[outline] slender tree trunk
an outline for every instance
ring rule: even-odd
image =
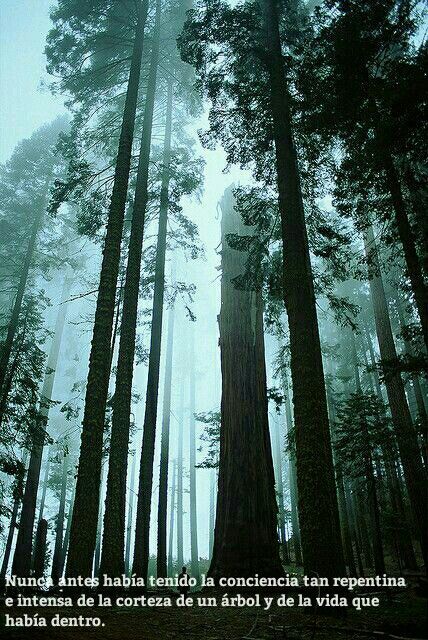
[[[0,390],[3,390],[5,382],[14,340],[19,326],[19,317],[21,312],[24,295],[28,279],[29,273],[36,245],[37,237],[44,215],[44,207],[41,207],[34,219],[26,252],[22,268],[17,291],[9,321],[5,340],[1,348],[0,367]]]
[[[423,395],[420,383],[419,378],[416,374],[412,374],[411,378],[412,382],[418,417],[420,422],[420,429],[422,434],[423,448],[422,453],[426,467],[427,455],[428,433],[428,418]],[[405,320],[403,307],[398,294],[395,299],[401,329],[405,328],[406,324]],[[404,338],[403,338],[405,354],[410,357],[414,357],[414,353],[410,342]]]
[[[344,564],[326,399],[325,386],[314,290],[296,150],[293,135],[289,90],[286,81],[275,0],[260,0],[265,19],[267,68],[270,80],[270,105],[273,121],[273,135],[275,143],[277,180],[282,230],[284,298],[289,324],[296,446],[297,480],[299,492],[299,518],[305,573],[316,572],[319,576],[330,577],[344,574]]]
[[[67,522],[62,549],[61,558],[60,575],[63,576],[65,566],[68,549],[70,534],[71,523],[74,504],[75,492],[75,487],[77,483],[73,482],[73,487],[70,499],[69,509],[67,518]]]
[[[126,484],[133,374],[142,252],[146,210],[148,199],[148,181],[150,154],[159,50],[160,9],[158,1],[156,13],[156,30],[152,49],[143,123],[143,130],[140,150],[128,253],[128,258],[123,298],[123,308],[116,379],[115,398],[113,409],[111,439],[107,485],[101,565],[101,573],[120,576],[124,571],[126,492]],[[139,544],[136,538],[136,549]]]
[[[22,506],[20,522],[14,556],[12,570],[17,576],[28,577],[31,569],[32,543],[40,471],[47,426],[52,395],[66,315],[67,306],[64,302],[59,307],[51,346],[40,400],[39,419],[34,428],[33,440]],[[64,282],[62,293],[62,299],[67,300],[71,285],[71,280],[67,277]]]
[[[46,562],[47,540],[48,523],[46,519],[41,519],[38,523],[36,535],[35,539],[34,562],[34,577],[39,578],[43,576],[44,574]]]
[[[385,153],[384,162],[387,184],[388,188],[390,192],[395,216],[396,226],[402,246],[408,274],[421,324],[426,348],[428,352],[428,294],[416,248],[416,241],[409,220],[400,182],[392,156],[388,153]]]
[[[424,181],[425,177],[423,175],[418,181],[412,168],[409,165],[404,171],[404,179],[406,184],[413,210],[416,229],[418,233],[422,255],[422,262],[424,266],[426,274],[428,274],[428,218],[426,208],[426,203],[424,199],[425,187]]]
[[[284,499],[284,486],[282,474],[283,469],[282,460],[281,438],[280,429],[280,422],[276,415],[273,426],[274,446],[274,462],[276,483],[278,507],[280,539],[282,552],[282,560],[283,564],[290,564],[290,559],[287,540],[286,529]]]
[[[98,576],[100,572],[101,550],[101,544],[103,524],[103,512],[104,498],[105,496],[103,491],[105,475],[104,465],[101,470],[100,485],[100,495],[98,509],[97,527],[96,536],[96,541],[94,554],[93,575]]]
[[[42,485],[42,491],[40,501],[38,519],[39,520],[43,519],[47,488],[49,478],[50,468],[50,464],[51,448],[49,445],[48,449],[46,459],[44,474]]]
[[[15,530],[17,527],[17,520],[19,508],[21,502],[21,498],[23,486],[23,478],[18,480],[18,485],[16,488],[8,533],[2,563],[0,574],[0,587],[3,586],[9,563]],[[25,468],[27,457],[27,453],[24,449],[22,456],[22,462]]]
[[[58,514],[57,513],[56,530],[54,552],[53,557],[51,575],[55,585],[61,576],[61,561],[63,541],[65,508],[68,472],[68,456],[64,454],[63,463],[61,489]]]
[[[339,512],[345,557],[345,561],[349,570],[349,575],[356,576],[356,569],[349,523],[349,515],[347,507],[347,503],[345,493],[343,473],[341,464],[335,459],[335,465],[337,492],[338,496]],[[327,398],[329,411],[329,415],[331,423],[331,430],[334,438],[335,432],[336,413],[333,401],[327,385]]]
[[[391,505],[392,510],[394,514],[394,529],[399,555],[403,566],[409,570],[417,570],[417,564],[412,542],[410,530],[402,492],[395,465],[391,455],[387,452],[384,452],[385,465]]]
[[[178,423],[178,434],[177,457],[177,561],[179,571],[183,567],[184,561],[183,542],[184,540],[183,529],[183,447],[184,407],[184,383],[182,380],[180,390],[180,399]]]
[[[175,516],[176,490],[177,460],[173,460],[171,496],[170,507],[169,536],[168,539],[168,552],[167,573],[169,577],[173,576],[173,568],[174,564],[173,555],[173,544],[174,536]]]
[[[171,406],[172,376],[173,356],[174,324],[174,307],[172,306],[169,311],[168,322],[164,390],[161,444],[159,485],[158,510],[157,560],[157,577],[167,577],[167,518],[168,496],[168,479],[170,424]]]
[[[374,566],[377,575],[382,575],[385,570],[384,556],[381,531],[379,502],[375,476],[373,466],[373,452],[367,425],[366,423],[364,427],[365,449],[366,453],[365,460],[365,474],[371,529],[371,534],[373,552]],[[350,330],[350,337],[352,363],[354,372],[355,386],[356,392],[360,394],[362,393],[361,383],[354,331]]]
[[[140,278],[142,249],[148,193],[148,178],[157,71],[159,55],[160,21],[160,4],[158,0],[156,6],[156,18],[155,33],[153,42],[143,124],[143,132],[140,150],[133,210],[124,293],[123,311],[116,381],[115,401],[113,410],[111,444],[109,461],[101,568],[102,573],[120,576],[124,571],[124,541],[126,498],[126,479],[132,387]],[[140,542],[137,535],[134,553],[138,553]],[[144,438],[147,432],[144,425]]]
[[[198,540],[197,503],[196,466],[196,445],[195,422],[195,386],[196,382],[195,363],[195,336],[194,325],[191,326],[190,348],[189,397],[190,401],[189,406],[189,495],[190,517],[191,572],[193,577],[200,581],[199,561]]]
[[[428,515],[425,497],[426,481],[426,475],[423,468],[416,433],[413,427],[401,376],[398,371],[387,376],[385,383],[401,460],[414,517],[418,528],[425,565],[428,566],[427,531]],[[372,228],[370,225],[365,232],[364,237],[365,249],[367,258],[372,260],[375,270],[375,274],[370,269],[370,288],[380,352],[383,361],[393,363],[397,361],[397,355],[390,322],[386,297],[381,276],[380,265]]]
[[[145,26],[148,8],[148,0],[144,0],[137,5],[138,16],[116,162],[114,179],[104,246],[89,365],[75,501],[71,525],[69,551],[67,561],[66,576],[91,576],[96,537],[99,506],[104,424],[110,373],[111,357],[111,343],[125,209],[127,195],[139,84]]]
[[[356,520],[361,543],[361,547],[364,558],[365,566],[370,567],[374,567],[373,559],[373,555],[371,539],[368,533],[369,529],[366,516],[367,510],[367,506],[364,497],[364,490],[361,481],[357,481],[354,486],[355,510]]]
[[[376,575],[382,575],[385,571],[385,566],[382,539],[380,519],[380,513],[376,480],[373,470],[373,461],[371,451],[367,457],[365,468],[368,502],[371,525],[374,566]],[[368,443],[366,448],[370,449],[370,444]]]
[[[359,535],[358,526],[355,510],[355,502],[354,498],[344,481],[344,489],[347,512],[349,516],[349,525],[351,532],[351,542],[354,538],[355,546],[355,553],[357,561],[358,570],[358,574],[361,578],[365,575],[364,571],[364,567],[362,559],[362,550],[361,539]]]
[[[210,491],[209,514],[209,561],[212,557],[214,538],[215,516],[216,485],[216,470],[211,468],[210,473]]]
[[[295,556],[295,565],[302,566],[301,540],[297,505],[298,503],[298,493],[296,475],[296,468],[294,451],[289,453],[289,482],[290,492],[291,514],[291,521],[293,536],[293,544]],[[285,413],[286,429],[289,437],[293,429],[292,417],[292,413],[287,373],[284,372],[282,377],[285,400]]]
[[[136,450],[133,455],[131,470],[128,507],[127,522],[126,542],[125,553],[125,567],[126,575],[131,575],[131,546],[132,532],[134,508],[134,489],[135,485],[136,463]]]
[[[283,574],[277,536],[277,506],[275,496],[275,482],[269,431],[263,327],[262,293],[237,290],[232,279],[244,272],[247,257],[244,252],[232,249],[227,242],[227,233],[248,234],[234,208],[233,186],[228,188],[221,201],[222,217],[222,253],[221,309],[219,318],[222,377],[221,422],[218,491],[214,544],[209,574],[214,577],[259,575],[278,576]]]

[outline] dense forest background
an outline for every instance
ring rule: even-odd
[[[65,576],[176,575],[186,563],[192,576],[280,576],[287,572],[322,576],[403,574],[422,577],[427,565],[427,346],[428,342],[426,172],[426,18],[424,3],[407,0],[356,0],[227,2],[219,0],[56,0],[47,12],[48,3],[28,3],[36,21],[43,14],[44,71],[31,62],[45,93],[33,103],[16,104],[22,141],[5,124],[5,157],[0,169],[1,337],[0,368],[0,514],[1,576]],[[5,3],[3,31],[14,25],[13,2]],[[8,69],[2,81],[13,98],[16,78]]]

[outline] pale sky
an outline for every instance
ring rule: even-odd
[[[7,160],[17,142],[30,136],[32,132],[44,123],[50,121],[65,111],[61,97],[54,97],[45,89],[40,88],[42,80],[47,81],[48,77],[45,68],[44,48],[46,35],[50,27],[49,7],[53,4],[52,0],[0,0],[0,162]]]

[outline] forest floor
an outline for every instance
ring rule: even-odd
[[[357,611],[351,608],[342,616],[328,615],[325,609],[323,615],[306,612],[298,608],[279,608],[273,605],[269,611],[252,608],[184,608],[178,606],[151,608],[105,608],[101,616],[100,609],[50,609],[38,610],[39,615],[46,616],[48,626],[44,628],[30,627],[23,628],[9,627],[4,629],[5,612],[12,616],[23,616],[22,609],[6,608],[3,600],[0,608],[1,624],[8,640],[80,640],[86,638],[90,640],[289,640],[301,638],[311,640],[358,640],[376,637],[384,640],[402,638],[427,638],[427,601],[413,592],[406,591],[387,597],[382,595],[379,607]],[[103,626],[96,628],[51,628],[50,619],[58,612],[63,616],[101,617]],[[31,616],[37,611],[33,609],[25,609],[26,613]]]

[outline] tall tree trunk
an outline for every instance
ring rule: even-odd
[[[98,576],[100,572],[101,552],[101,544],[103,524],[103,510],[105,494],[103,490],[104,488],[105,473],[104,464],[101,469],[100,486],[100,495],[98,509],[97,526],[95,548],[94,554],[93,571],[93,576]]]
[[[373,449],[366,422],[364,425],[365,457],[365,474],[371,529],[371,534],[374,564],[375,571],[377,575],[383,575],[385,568],[380,519],[380,512],[377,487],[373,466]],[[362,392],[357,351],[354,331],[350,330],[350,336],[351,352],[355,383],[355,389],[357,393],[361,394]]]
[[[423,445],[422,446],[422,453],[425,464],[427,467],[428,424],[428,418],[423,395],[418,375],[413,373],[411,377],[416,405],[417,413],[419,419]],[[400,327],[403,331],[406,325],[403,308],[399,294],[395,298],[396,306],[399,318]],[[415,356],[410,341],[404,338],[404,346],[405,354],[411,357]]]
[[[286,80],[280,40],[278,18],[275,0],[261,0],[265,23],[267,69],[270,80],[270,105],[273,121],[273,135],[275,144],[277,179],[281,220],[283,251],[283,274],[284,296],[289,324],[296,446],[297,481],[299,493],[299,519],[304,567],[306,573],[315,572],[320,576],[331,577],[344,574],[344,562],[329,427],[324,378],[314,289],[296,150],[293,136],[289,89]]]
[[[427,531],[428,514],[425,497],[426,477],[422,464],[416,433],[413,427],[400,372],[396,371],[386,377],[385,383],[401,460],[414,517],[418,528],[425,565],[428,566]],[[370,288],[380,352],[382,360],[392,364],[397,362],[397,355],[391,327],[386,297],[382,280],[379,260],[372,227],[368,226],[364,234],[364,242],[367,259],[371,259],[374,269],[370,269]]]
[[[158,510],[157,554],[157,577],[167,577],[167,518],[168,496],[168,477],[169,455],[170,424],[172,379],[174,327],[174,307],[172,306],[169,311],[168,322],[164,390],[161,443]]]
[[[126,486],[133,376],[142,251],[146,210],[148,199],[148,182],[150,154],[159,52],[160,32],[160,0],[156,5],[156,24],[151,56],[143,123],[143,131],[140,149],[128,252],[128,257],[123,298],[123,307],[112,421],[111,440],[107,483],[102,550],[100,570],[104,574],[119,576],[124,573]],[[135,549],[139,546],[139,541],[136,537]]]
[[[133,454],[131,469],[128,504],[127,525],[126,535],[125,558],[125,567],[126,575],[131,575],[131,545],[133,521],[134,507],[134,492],[136,468],[136,460],[137,456],[135,451]]]
[[[384,158],[384,164],[388,189],[390,192],[395,216],[396,226],[402,246],[408,274],[421,324],[426,348],[428,352],[428,294],[416,248],[416,243],[413,231],[410,224],[400,182],[392,156],[387,152]]]
[[[269,431],[263,327],[263,315],[261,293],[238,290],[232,280],[244,272],[247,257],[244,252],[232,249],[227,242],[227,233],[248,234],[234,208],[233,187],[228,187],[220,203],[222,211],[222,252],[221,310],[219,318],[222,385],[220,448],[217,506],[213,554],[209,574],[214,577],[259,575],[278,576],[283,574],[277,537],[277,508],[275,496],[275,482]]]
[[[191,572],[193,577],[200,581],[199,561],[198,540],[197,505],[196,472],[196,445],[195,422],[195,386],[196,382],[195,361],[195,336],[194,325],[191,326],[190,347],[190,361],[189,384],[189,496],[190,518],[190,536],[191,558]]]
[[[3,586],[9,563],[15,530],[17,527],[17,520],[19,508],[21,502],[21,498],[23,486],[23,478],[17,479],[17,485],[14,494],[14,498],[13,505],[9,527],[2,563],[0,574],[0,588],[4,587]],[[25,449],[22,455],[22,463],[25,468],[27,458],[27,452]]]
[[[144,0],[137,5],[138,16],[116,162],[114,179],[104,246],[89,365],[75,500],[71,525],[70,540],[66,572],[67,576],[91,576],[96,538],[100,491],[100,483],[105,415],[111,364],[111,343],[124,217],[128,186],[143,47],[144,33],[149,1]]]
[[[36,535],[35,539],[34,562],[34,577],[39,578],[43,576],[44,574],[46,562],[47,540],[48,523],[46,519],[41,519],[38,523]]]
[[[51,573],[55,585],[61,576],[61,559],[63,542],[64,526],[65,507],[67,487],[68,469],[68,455],[64,455],[63,462],[60,498],[56,524],[55,542]]]
[[[32,543],[39,479],[45,439],[47,434],[46,430],[47,426],[52,395],[66,315],[67,306],[64,302],[59,307],[51,346],[47,363],[47,368],[41,393],[38,422],[34,427],[33,439],[22,506],[20,522],[14,556],[12,570],[17,576],[28,577],[31,569]],[[71,285],[71,280],[66,276],[62,292],[62,299],[67,300]]]
[[[274,458],[274,462],[276,485],[278,508],[278,520],[283,564],[290,564],[290,559],[286,534],[285,510],[284,503],[284,486],[282,474],[283,470],[280,425],[280,421],[276,415],[273,426]]]
[[[39,508],[38,519],[39,520],[43,519],[46,497],[47,488],[49,477],[50,470],[50,466],[51,446],[49,446],[46,457],[45,467],[42,485],[42,489]]]
[[[208,557],[210,561],[212,557],[214,538],[215,516],[216,485],[216,470],[211,468],[210,473],[210,489],[209,512],[209,548]]]
[[[401,562],[404,568],[411,570],[417,570],[418,568],[412,542],[410,529],[409,525],[400,483],[398,478],[395,464],[389,452],[384,452],[385,465],[391,506],[394,516],[394,531],[397,543],[397,546]]]
[[[349,518],[345,493],[343,472],[342,467],[339,461],[335,460],[335,464],[336,480],[340,519],[345,560],[349,570],[349,575],[356,576],[356,569],[351,536]],[[328,385],[326,389],[327,394],[327,398],[332,435],[335,436],[335,429],[336,415],[335,408]]]
[[[291,508],[291,521],[293,536],[293,543],[296,565],[301,566],[302,562],[301,542],[298,512],[298,494],[296,472],[295,453],[290,450],[289,457],[289,465],[288,469],[289,473],[290,502]],[[285,418],[287,434],[289,438],[293,430],[292,411],[290,397],[290,393],[287,373],[284,370],[282,377],[283,387],[285,399]]]
[[[373,468],[373,461],[371,451],[366,459],[365,472],[366,476],[367,492],[371,525],[374,562],[374,566],[376,575],[382,575],[385,571],[385,567],[380,520],[380,513],[377,488]]]
[[[184,540],[183,529],[183,448],[184,408],[184,382],[182,379],[180,389],[180,400],[178,422],[177,464],[177,560],[178,568],[180,571],[184,563],[184,557],[183,544]]]
[[[74,506],[75,490],[76,484],[74,480],[70,500],[69,509],[67,517],[67,522],[66,527],[62,549],[61,557],[60,574],[62,577],[64,571],[68,549],[70,534],[72,515]]]
[[[348,521],[351,532],[351,544],[353,539],[355,543],[355,553],[357,561],[358,571],[358,575],[363,578],[364,574],[364,567],[362,559],[362,548],[361,539],[359,535],[358,526],[355,510],[355,502],[354,497],[351,493],[349,488],[343,481],[344,490],[347,512],[349,517]]]
[[[177,461],[175,460],[173,461],[171,495],[170,508],[169,535],[168,538],[168,551],[167,572],[168,576],[172,577],[174,564],[173,555],[173,549],[174,531],[175,521],[176,487]]]

